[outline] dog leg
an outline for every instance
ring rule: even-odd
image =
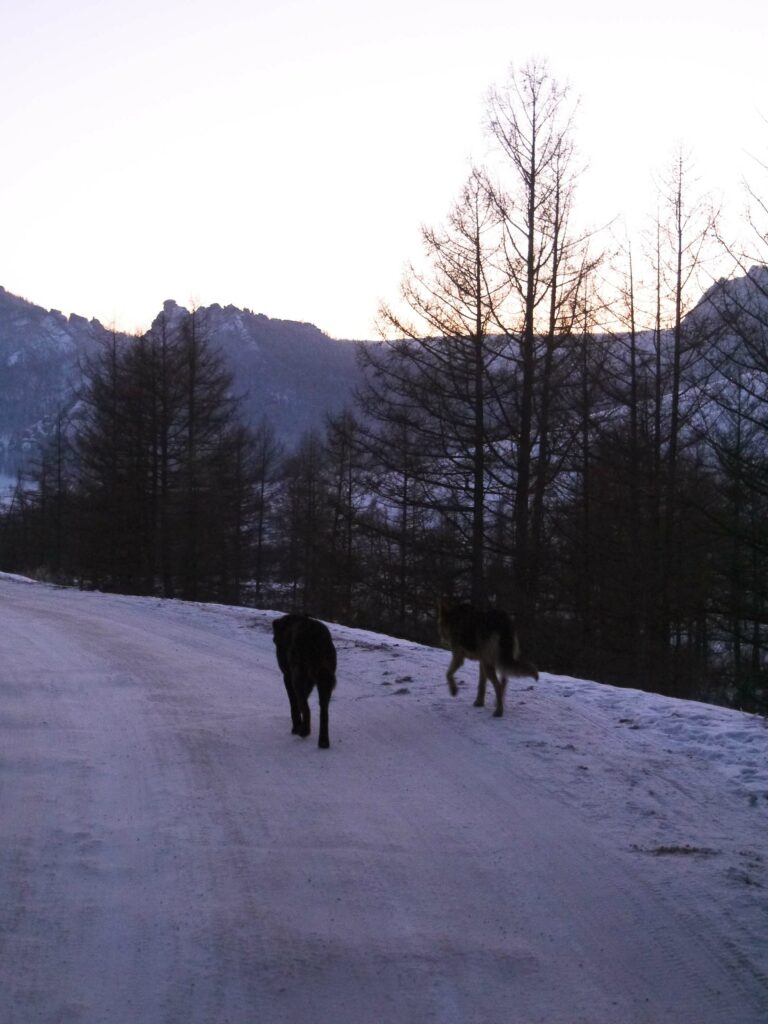
[[[494,712],[494,717],[502,717],[504,709],[504,694],[506,683],[506,677],[502,676],[501,682],[496,673],[495,667],[489,665],[487,670],[494,688],[496,697],[496,706]]]
[[[300,713],[301,723],[299,734],[302,738],[308,737],[311,732],[311,712],[308,699],[308,688],[302,679],[302,684],[299,690],[298,697]]]
[[[292,734],[299,734],[301,730],[301,714],[299,704],[293,687],[289,679],[284,676],[284,680],[285,686],[289,700],[292,725]]]
[[[477,694],[474,703],[474,707],[484,707],[486,691],[486,681],[487,677],[485,668],[482,661],[479,666],[479,674]]]
[[[318,692],[320,708],[320,715],[319,736],[318,747],[326,749],[330,747],[328,727],[329,723],[329,717],[328,713],[330,694],[319,688]]]
[[[452,696],[456,696],[458,692],[458,688],[454,678],[455,672],[464,664],[464,655],[459,651],[453,651],[450,665],[446,675],[449,690]]]

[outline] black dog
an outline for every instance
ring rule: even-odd
[[[302,614],[289,614],[273,621],[272,626],[278,664],[281,669],[290,704],[292,723],[292,733],[306,738],[311,733],[311,716],[308,699],[313,687],[317,687],[320,710],[319,748],[329,748],[328,723],[328,711],[330,699],[336,682],[336,651],[328,629],[321,621]]]

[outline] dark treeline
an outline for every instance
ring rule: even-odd
[[[258,438],[238,421],[232,381],[195,312],[169,325],[162,315],[150,332],[132,341],[114,335],[84,366],[81,395],[66,424],[61,416],[53,438],[32,467],[33,489],[18,487],[2,527],[4,560],[10,564],[44,567],[54,578],[77,578],[83,585],[129,593],[240,601],[245,553],[251,544],[253,492],[260,471]]]
[[[423,229],[424,258],[404,274],[400,300],[379,310],[382,342],[359,347],[365,376],[356,407],[285,452],[266,423],[253,430],[240,423],[236,391],[199,312],[166,324],[129,343],[113,340],[85,368],[81,399],[39,458],[0,520],[0,565],[5,569],[124,592],[307,610],[322,617],[433,642],[436,599],[442,593],[500,604],[517,614],[527,653],[544,669],[766,712],[768,545],[768,271],[763,258],[768,231],[758,220],[765,207],[753,192],[754,253],[726,245],[681,153],[659,186],[658,216],[635,250],[628,244],[599,252],[594,235],[575,227],[575,198],[580,173],[572,138],[573,104],[543,66],[531,64],[488,98],[488,129],[500,156],[497,170],[474,169],[443,226]],[[733,275],[702,294],[712,245],[733,257]]]

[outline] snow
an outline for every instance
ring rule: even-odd
[[[451,699],[445,683],[447,652],[329,624],[339,653],[338,684],[330,712],[331,750],[291,735],[288,704],[274,657],[269,612],[99,594],[35,585],[0,576],[0,890],[0,1018],[4,1024],[161,1024],[305,1024],[412,1024],[763,1024],[768,1018],[768,727],[758,716],[542,673],[540,681],[511,680],[504,719],[472,706],[476,667],[464,666],[459,697]]]
[[[0,572],[0,581],[8,581],[20,583],[26,583],[30,584],[36,582],[32,579],[21,575]]]

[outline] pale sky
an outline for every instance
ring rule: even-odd
[[[395,298],[403,266],[420,255],[420,224],[439,224],[458,195],[472,161],[482,162],[490,145],[482,130],[486,92],[506,78],[509,66],[544,57],[554,76],[581,98],[576,141],[588,167],[579,189],[581,216],[595,225],[625,214],[633,224],[654,207],[652,178],[681,142],[693,152],[703,187],[723,191],[729,207],[741,209],[740,179],[755,170],[751,158],[768,156],[768,5],[760,0],[649,0],[627,9],[618,0],[550,0],[537,6],[518,0],[274,0],[0,0],[0,285],[37,303],[132,330],[148,326],[165,299],[240,305],[273,317],[310,321],[335,337],[373,338],[377,302]]]

